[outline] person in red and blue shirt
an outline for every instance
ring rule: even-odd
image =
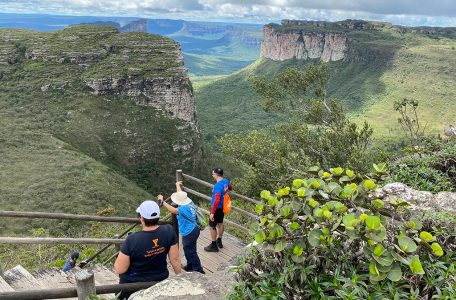
[[[211,204],[210,220],[209,223],[211,239],[212,243],[203,249],[208,252],[218,252],[219,248],[223,248],[222,238],[224,231],[223,218],[224,220],[223,205],[223,200],[225,195],[228,191],[232,189],[230,182],[225,178],[223,176],[223,169],[217,167],[212,170],[212,177],[216,180],[216,184],[213,186]]]

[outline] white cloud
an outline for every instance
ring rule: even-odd
[[[155,18],[178,18],[198,20],[228,20],[240,22],[250,22],[265,23],[273,20],[277,21],[281,19],[307,19],[335,21],[350,18],[388,21],[395,24],[414,25],[456,26],[456,0],[450,0],[370,0],[233,0],[229,1],[213,0],[96,0],[0,0],[0,11],[14,13],[43,13],[77,15],[132,16],[137,16]]]

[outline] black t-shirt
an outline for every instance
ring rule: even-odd
[[[167,268],[167,255],[171,246],[176,244],[178,241],[172,226],[168,224],[165,224],[152,231],[141,231],[129,235],[121,248],[121,252],[130,257],[130,266],[126,273],[122,274],[122,277],[129,281],[158,281],[166,279],[169,275],[169,272]]]

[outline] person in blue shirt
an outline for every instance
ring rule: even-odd
[[[171,195],[171,201],[179,206],[177,208],[165,202],[163,195],[159,195],[157,198],[160,204],[162,204],[172,213],[177,215],[179,233],[182,237],[182,241],[184,253],[187,263],[188,264],[182,268],[186,271],[196,271],[205,274],[201,264],[201,262],[197,252],[197,240],[200,234],[196,219],[197,217],[194,203],[188,197],[186,192],[182,191],[182,182],[176,182],[176,192]]]
[[[65,264],[63,268],[64,273],[65,272],[69,271],[75,267],[76,265],[77,260],[79,257],[79,253],[77,252],[72,252],[70,258],[67,259]]]
[[[225,178],[223,176],[223,169],[217,167],[212,170],[211,175],[216,181],[215,185],[214,185],[212,190],[211,207],[210,219],[209,223],[211,239],[212,243],[203,249],[208,252],[218,252],[219,248],[223,248],[222,238],[224,231],[223,219],[224,219],[223,207],[223,203],[224,197],[227,192],[232,189],[230,182]]]

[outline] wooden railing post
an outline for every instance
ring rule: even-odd
[[[94,276],[93,272],[85,270],[81,270],[75,274],[77,289],[78,300],[86,300],[92,295],[96,295],[96,292]]]
[[[178,238],[179,252],[180,260],[182,263],[183,253],[183,248],[182,237],[179,233],[178,227],[178,223],[176,215],[173,215],[174,218],[176,218],[176,223],[175,231]],[[176,182],[180,181],[183,183],[184,178],[183,175],[183,171],[181,170],[176,170]],[[173,206],[178,206],[173,204]],[[174,226],[174,223],[173,224]]]

